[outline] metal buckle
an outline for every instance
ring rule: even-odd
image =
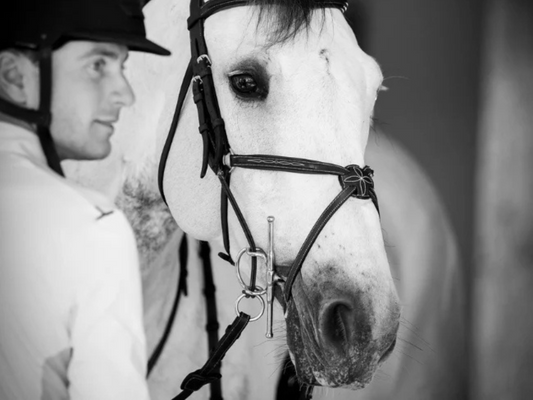
[[[207,65],[210,66],[212,65],[210,58],[207,54],[201,54],[197,59],[196,61],[198,65],[202,60],[205,60]]]

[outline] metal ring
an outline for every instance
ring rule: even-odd
[[[261,305],[261,310],[259,314],[249,320],[251,322],[253,322],[261,318],[264,313],[265,309],[265,303],[264,299],[260,296],[254,296],[252,297],[258,299]],[[246,296],[248,295],[244,293],[240,295],[236,301],[235,306],[235,311],[237,316],[239,316],[240,315],[239,304],[242,299],[250,296]]]
[[[228,174],[229,173],[231,174],[235,168],[235,166],[232,166],[231,163],[231,156],[235,155],[232,149],[233,148],[229,148],[229,152],[225,155],[224,155],[222,160],[223,164],[229,168]]]
[[[257,291],[252,291],[249,289],[249,285],[246,284],[243,279],[240,272],[240,262],[242,257],[245,253],[251,257],[258,257],[263,258],[266,263],[267,261],[267,256],[263,250],[259,248],[256,248],[256,251],[252,251],[248,248],[243,248],[238,255],[235,263],[235,267],[237,278],[241,286],[246,292],[249,296],[260,296],[266,293],[266,289],[261,288],[260,286],[256,286]]]
[[[266,289],[264,289],[260,286],[256,285],[256,287],[257,291],[251,291],[251,290],[247,288],[243,288],[243,293],[249,296],[250,297],[261,296],[265,294],[266,293]]]

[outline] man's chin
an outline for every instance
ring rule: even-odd
[[[101,160],[108,157],[111,153],[112,147],[110,143],[109,142],[105,145],[103,145],[99,147],[87,152],[85,160],[90,161],[94,161]]]
[[[111,153],[112,148],[111,144],[108,140],[106,143],[102,143],[98,146],[94,145],[89,147],[73,150],[66,152],[61,152],[64,153],[59,155],[62,161],[66,160],[79,161],[96,161],[104,159],[108,157]]]

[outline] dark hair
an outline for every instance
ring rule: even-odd
[[[275,44],[284,42],[295,37],[301,30],[309,28],[313,12],[318,11],[322,11],[323,16],[325,11],[316,5],[319,3],[314,0],[253,0],[253,4],[259,7],[258,16],[258,25],[265,24],[270,24],[271,31],[270,38],[271,42]]]
[[[9,47],[1,49],[0,48],[0,52],[12,52],[19,55],[22,55],[28,58],[32,63],[37,64],[38,64],[39,60],[38,52],[34,50],[29,49],[25,47],[18,47],[12,46],[14,47]]]

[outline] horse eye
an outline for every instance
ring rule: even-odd
[[[256,99],[263,100],[266,96],[266,91],[264,87],[260,84],[257,81],[251,74],[247,73],[237,73],[229,77],[232,89],[238,96],[244,99],[249,99],[251,100]]]

